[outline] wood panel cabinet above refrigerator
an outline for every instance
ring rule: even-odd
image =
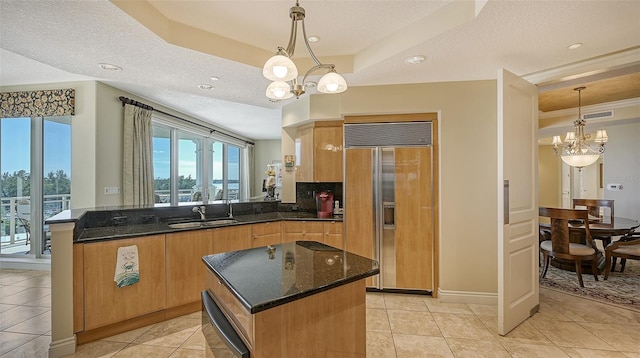
[[[343,178],[343,134],[342,121],[319,121],[307,126],[300,127],[297,131],[295,140],[296,162],[296,182],[342,182]]]

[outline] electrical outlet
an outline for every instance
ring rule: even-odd
[[[120,193],[120,188],[118,187],[104,187],[104,194],[107,195],[116,195]]]
[[[607,190],[614,191],[621,191],[623,188],[622,184],[607,184]]]

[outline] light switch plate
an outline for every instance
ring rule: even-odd
[[[120,193],[120,188],[118,187],[104,187],[104,194],[107,195],[116,195]]]
[[[623,188],[622,184],[607,184],[607,190],[614,191],[621,191]]]

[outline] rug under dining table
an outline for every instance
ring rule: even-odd
[[[625,271],[621,274],[619,259],[616,268],[616,272],[610,272],[608,280],[604,281],[604,275],[598,275],[599,282],[595,280],[592,274],[583,274],[584,288],[579,287],[577,275],[575,272],[559,269],[550,265],[546,277],[539,280],[542,287],[554,289],[564,292],[606,303],[613,304],[640,312],[640,261],[634,260],[627,260]]]

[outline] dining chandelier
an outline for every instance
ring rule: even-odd
[[[605,129],[597,130],[594,141],[597,145],[592,145],[587,142],[591,135],[584,135],[585,120],[581,117],[581,91],[587,87],[578,87],[573,90],[578,91],[578,119],[574,121],[574,131],[567,132],[564,143],[559,136],[554,136],[552,142],[556,154],[560,153],[562,159],[566,164],[579,169],[583,167],[588,166],[596,162],[601,154],[605,152],[605,143],[609,140]]]
[[[339,93],[344,92],[347,88],[346,82],[342,76],[335,72],[335,64],[325,64],[321,63],[311,49],[306,32],[304,20],[305,16],[305,11],[296,0],[295,6],[291,7],[289,13],[291,20],[291,31],[287,48],[278,47],[275,55],[267,60],[263,68],[263,76],[272,81],[274,81],[266,88],[266,96],[272,100],[282,100],[290,98],[294,95],[298,98],[301,95],[305,93],[304,87],[308,76],[313,72],[320,69],[325,69],[329,72],[322,76],[317,84],[317,90],[322,93]],[[301,22],[302,33],[306,47],[310,56],[316,65],[307,71],[300,83],[297,82],[298,70],[291,58],[294,55],[296,43],[298,27],[298,22]]]

